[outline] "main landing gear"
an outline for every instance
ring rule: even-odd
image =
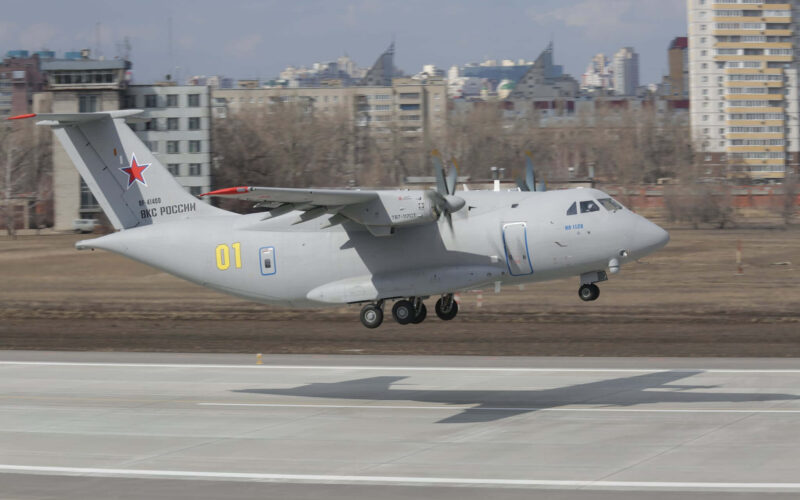
[[[391,310],[392,317],[401,325],[412,324],[419,324],[427,318],[427,309],[423,301],[423,297],[411,297],[407,299],[402,299],[395,302]],[[360,320],[364,326],[371,329],[380,326],[384,318],[383,308],[385,300],[380,300],[375,303],[366,304],[360,311]],[[447,321],[455,318],[458,312],[458,305],[454,299],[453,294],[445,294],[436,301],[435,312],[439,318]]]

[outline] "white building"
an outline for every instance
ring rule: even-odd
[[[632,47],[623,47],[613,56],[613,72],[614,90],[617,95],[635,95],[636,91],[639,86],[639,55],[634,51]]]
[[[582,77],[581,84],[581,89],[611,89],[613,86],[613,70],[612,66],[604,54],[598,52],[592,59]]]
[[[138,116],[136,121],[130,121],[129,125],[145,143],[158,159],[192,195],[198,195],[211,190],[211,123],[209,86],[130,85],[126,90],[125,107],[131,109],[143,109],[144,113]]]
[[[700,150],[706,173],[724,173],[732,177],[783,178],[787,169],[797,170],[799,137],[798,132],[798,64],[796,52],[800,14],[798,2],[753,2],[749,0],[687,0],[689,31],[689,74],[691,122],[692,132]]]

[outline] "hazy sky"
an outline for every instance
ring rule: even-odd
[[[556,62],[578,79],[595,53],[602,52],[610,56],[622,46],[633,46],[640,55],[641,83],[657,82],[666,71],[667,62],[666,49],[672,37],[686,35],[686,0],[286,0],[280,1],[214,0],[74,0],[68,1],[0,0],[0,50],[48,48],[62,55],[64,51],[96,47],[99,38],[101,52],[108,58],[117,55],[117,44],[126,36],[131,40],[134,77],[138,83],[152,82],[170,71],[168,17],[172,19],[172,66],[178,66],[181,79],[197,74],[217,74],[239,78],[272,78],[288,65],[309,65],[316,61],[330,61],[347,52],[360,66],[369,66],[394,38],[396,42],[396,65],[410,75],[420,70],[423,64],[432,63],[446,70],[450,65],[504,58],[533,60],[553,38]]]

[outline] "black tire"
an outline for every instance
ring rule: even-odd
[[[591,301],[597,300],[600,294],[600,290],[598,286],[595,284],[591,284],[590,286],[592,290],[592,296]]]
[[[424,303],[422,303],[414,318],[411,322],[411,323],[416,324],[418,324],[425,320],[425,319],[427,315],[427,309]]]
[[[450,310],[445,312],[443,308],[444,299],[440,298],[436,303],[435,307],[435,311],[438,317],[443,320],[446,321],[452,320],[457,315],[458,311],[458,305],[456,301],[452,299]]]
[[[395,303],[392,309],[392,316],[398,324],[405,325],[411,323],[415,316],[413,303],[407,300],[400,300]]]
[[[374,304],[368,304],[361,309],[360,316],[360,320],[365,327],[372,329],[380,326],[383,320],[383,313],[382,309]]]
[[[579,289],[578,294],[581,300],[586,301],[590,301],[594,300],[594,292],[592,288],[593,287],[597,288],[596,285],[590,284],[583,284]],[[599,293],[599,287],[598,289],[598,295]]]

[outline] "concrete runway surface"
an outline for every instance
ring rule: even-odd
[[[257,365],[255,355],[43,352],[0,351],[0,498],[304,498],[499,498],[655,499],[798,498],[800,484],[800,359],[520,358],[365,356],[263,356],[263,365]]]

